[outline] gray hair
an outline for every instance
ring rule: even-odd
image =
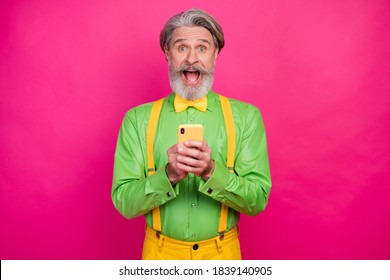
[[[204,11],[196,9],[192,9],[185,12],[182,12],[170,18],[162,30],[160,34],[160,46],[162,50],[169,49],[170,44],[173,31],[177,28],[185,26],[188,27],[202,27],[207,29],[212,35],[214,44],[218,50],[218,54],[224,46],[224,35],[221,27],[214,17]]]

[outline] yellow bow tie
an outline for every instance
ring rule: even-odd
[[[202,98],[197,100],[191,101],[185,100],[176,94],[174,102],[174,107],[176,112],[178,113],[183,111],[189,107],[191,106],[201,111],[205,112],[207,108],[207,97],[205,96]]]

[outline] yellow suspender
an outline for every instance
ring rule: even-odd
[[[234,122],[231,108],[229,100],[226,97],[219,95],[222,109],[224,117],[227,135],[227,160],[226,164],[230,172],[233,172],[234,161],[235,145],[235,137]],[[163,99],[160,99],[155,102],[152,108],[146,136],[148,169],[148,176],[151,176],[155,171],[153,146],[154,148],[154,137],[162,105]],[[227,227],[227,223],[228,211],[229,209],[226,205],[222,204],[219,223],[218,232],[221,234],[223,234]],[[152,210],[153,223],[153,227],[157,232],[161,232],[161,224],[160,209],[161,208],[157,207]]]
[[[228,144],[227,153],[227,167],[231,173],[232,171],[233,173],[235,146],[235,136],[234,123],[233,116],[229,100],[225,97],[220,95],[220,100],[224,117],[227,135],[227,146]],[[218,232],[222,235],[227,228],[228,208],[226,205],[222,204],[219,223]]]
[[[163,101],[163,98],[158,100],[154,103],[151,111],[150,118],[148,125],[146,137],[147,153],[148,175],[149,176],[155,173],[154,157],[154,153],[153,149],[154,145],[154,137],[159,117]],[[160,208],[158,206],[152,210],[153,222],[153,226],[156,231],[161,232]]]

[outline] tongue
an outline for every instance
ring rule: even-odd
[[[199,72],[195,71],[197,72],[190,72],[186,71],[185,74],[186,79],[191,83],[196,83],[197,80],[199,76]]]

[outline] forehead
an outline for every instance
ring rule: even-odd
[[[211,45],[213,40],[212,35],[206,28],[200,27],[190,27],[184,26],[186,27],[180,27],[175,29],[172,34],[172,38],[171,43],[174,44],[178,42],[189,41],[202,41],[207,42]]]

